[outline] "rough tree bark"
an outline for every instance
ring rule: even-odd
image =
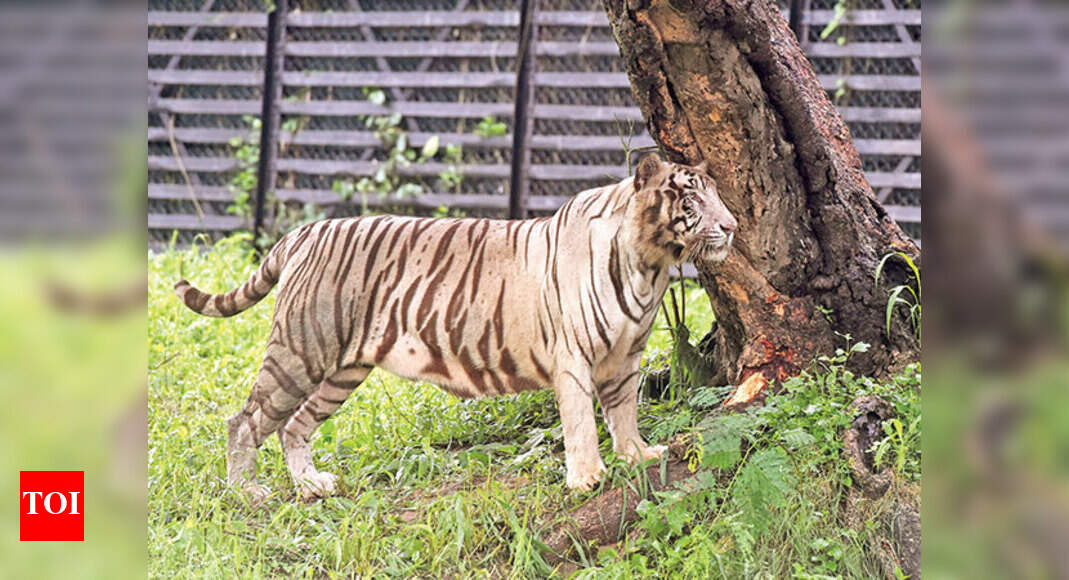
[[[719,370],[713,384],[765,383],[798,373],[814,356],[829,353],[845,343],[836,333],[847,334],[874,347],[851,360],[856,370],[880,375],[917,356],[919,347],[904,316],[893,321],[890,337],[885,331],[887,288],[908,281],[906,269],[892,260],[879,288],[874,287],[874,273],[882,256],[896,250],[919,260],[919,250],[876,201],[846,126],[828,98],[776,5],[768,0],[603,0],[628,71],[633,92],[655,140],[670,160],[692,164],[707,160],[716,177],[721,197],[740,221],[734,249],[722,265],[697,267],[718,319],[712,356]]]

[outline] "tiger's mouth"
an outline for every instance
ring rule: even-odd
[[[707,262],[720,262],[726,259],[734,238],[734,232],[725,234],[723,233],[714,233],[701,238],[696,245],[692,254],[695,259]]]

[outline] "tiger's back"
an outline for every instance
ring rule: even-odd
[[[501,221],[484,219],[443,219],[383,216],[321,221],[295,233],[293,248],[281,276],[274,331],[313,372],[313,379],[352,365],[378,366],[403,377],[437,383],[457,396],[470,397],[520,392],[548,385],[551,362],[545,343],[537,340],[535,309],[548,253],[543,245],[531,242],[535,235],[542,241],[550,220]]]

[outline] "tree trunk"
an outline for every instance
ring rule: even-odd
[[[718,319],[712,354],[719,370],[713,384],[736,384],[760,372],[760,385],[798,373],[814,357],[845,345],[844,333],[873,346],[868,352],[855,354],[850,363],[858,372],[882,374],[918,357],[919,344],[902,308],[897,312],[887,333],[885,315],[889,287],[910,282],[905,264],[891,259],[877,289],[874,272],[885,253],[902,252],[919,262],[919,250],[880,206],[862,171],[862,165],[844,122],[832,105],[775,4],[767,0],[604,0],[634,93],[652,135],[670,160],[691,164],[707,160],[717,180],[720,196],[740,221],[735,246],[724,264],[696,266]]]

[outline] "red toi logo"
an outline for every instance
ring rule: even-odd
[[[84,541],[84,471],[20,471],[20,541]]]

